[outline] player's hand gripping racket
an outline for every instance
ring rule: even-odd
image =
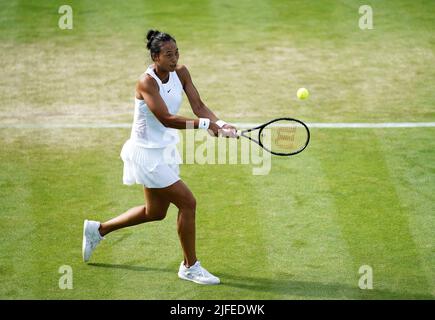
[[[259,126],[249,129],[241,131],[238,135],[247,138],[261,146],[265,150],[275,155],[284,156],[289,156],[297,154],[303,151],[308,145],[310,138],[310,132],[306,124],[299,120],[291,118],[277,118]]]

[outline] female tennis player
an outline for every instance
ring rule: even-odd
[[[171,203],[178,207],[177,229],[184,257],[179,267],[178,276],[182,279],[202,284],[218,284],[221,280],[203,268],[197,258],[195,248],[195,225],[196,203],[195,197],[179,176],[179,166],[181,158],[176,147],[178,140],[178,129],[185,129],[189,126],[198,129],[209,130],[210,134],[217,136],[223,132],[230,137],[237,137],[236,128],[217,118],[215,114],[203,103],[186,66],[178,64],[179,54],[175,39],[168,34],[150,29],[147,34],[147,44],[153,63],[140,78],[136,86],[134,119],[130,139],[126,141],[121,152],[121,157],[124,163],[123,180],[124,184],[131,185],[135,183],[144,185],[145,205],[137,206],[104,223],[86,220],[84,222],[82,254],[85,262],[89,261],[92,253],[100,241],[109,233],[119,229],[165,218],[168,208]],[[187,96],[193,112],[199,119],[191,119],[177,115],[182,101],[182,90]]]

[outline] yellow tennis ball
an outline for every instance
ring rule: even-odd
[[[307,99],[309,95],[309,91],[305,88],[299,88],[297,91],[297,97],[302,100]]]

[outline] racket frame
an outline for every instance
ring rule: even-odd
[[[281,118],[277,118],[263,124],[249,129],[243,130],[240,132],[240,136],[242,136],[256,143],[265,150],[271,153],[272,154],[280,156],[289,156],[297,154],[301,152],[308,146],[310,139],[310,132],[308,126],[303,122],[297,119],[285,117]],[[270,150],[262,144],[261,139],[261,134],[265,127],[272,123],[282,120],[290,121],[294,121],[302,125],[306,130],[307,134],[307,138],[305,143],[304,146],[296,151],[289,153],[284,153],[274,152]],[[256,140],[245,134],[256,130],[259,130],[258,135],[258,140]]]

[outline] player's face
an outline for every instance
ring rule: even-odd
[[[179,54],[177,46],[175,42],[171,40],[166,42],[162,45],[160,53],[157,57],[155,61],[159,66],[161,68],[170,72],[174,72],[179,58]]]

